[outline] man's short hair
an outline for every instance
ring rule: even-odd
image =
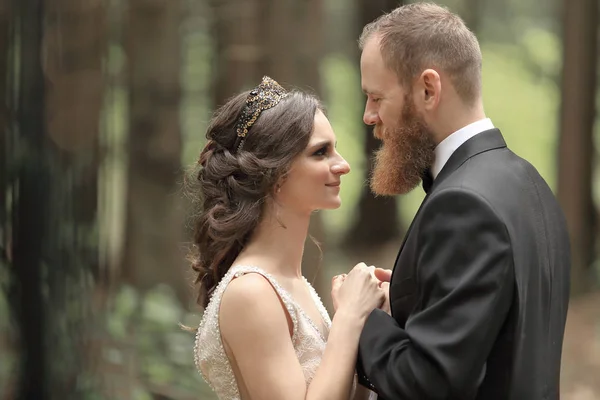
[[[398,7],[365,26],[359,40],[359,46],[362,51],[366,42],[374,35],[380,38],[380,50],[386,66],[396,72],[400,83],[409,87],[415,79],[427,68],[434,68],[448,75],[456,91],[465,104],[473,105],[481,96],[481,73],[482,59],[480,47],[476,37],[466,26],[461,18],[444,7],[430,3],[414,3]]]

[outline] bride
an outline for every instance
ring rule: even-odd
[[[237,95],[219,110],[209,125],[207,135],[208,142],[200,155],[197,182],[199,186],[201,206],[195,225],[193,265],[200,289],[199,302],[205,311],[196,335],[195,362],[201,374],[221,400],[274,399],[367,399],[371,392],[355,383],[355,367],[359,337],[366,318],[372,310],[381,306],[385,296],[372,272],[373,268],[360,263],[347,275],[334,277],[332,292],[336,312],[332,322],[314,289],[301,274],[301,261],[311,213],[316,210],[339,208],[341,177],[350,171],[349,165],[336,150],[335,135],[317,100],[303,92],[288,92],[266,76],[254,90]]]

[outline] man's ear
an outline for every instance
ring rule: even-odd
[[[416,81],[416,97],[415,101],[419,103],[424,110],[428,111],[436,108],[440,100],[441,88],[441,81],[439,73],[432,69],[425,69]]]

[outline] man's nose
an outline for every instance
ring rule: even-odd
[[[378,113],[371,107],[367,104],[364,111],[363,120],[366,125],[376,125],[379,120]]]

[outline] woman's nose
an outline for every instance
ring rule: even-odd
[[[340,158],[332,167],[332,173],[339,175],[344,175],[349,173],[351,169],[349,164],[344,158],[340,156]]]

